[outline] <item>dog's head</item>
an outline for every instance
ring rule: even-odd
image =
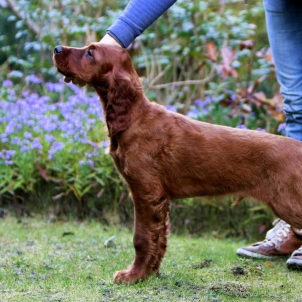
[[[105,85],[110,80],[110,76],[114,76],[115,79],[120,78],[126,80],[130,80],[131,74],[135,72],[131,62],[131,58],[126,50],[118,46],[112,45],[108,45],[97,43],[92,43],[82,48],[78,48],[63,46],[57,46],[54,48],[53,59],[55,65],[60,73],[82,86],[89,84],[95,87],[100,87]]]
[[[62,46],[56,46],[54,50],[53,59],[55,65],[60,73],[76,84],[83,86],[88,83],[95,88],[102,101],[110,136],[125,130],[129,126],[131,118],[131,108],[142,96],[142,87],[138,76],[132,64],[130,56],[126,50],[118,46],[109,45],[98,43],[94,43],[82,48],[77,48]]]

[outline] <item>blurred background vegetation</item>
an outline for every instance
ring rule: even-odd
[[[126,5],[128,1],[88,0],[84,1],[66,0],[45,1],[0,0],[0,80],[2,84],[0,88],[0,202],[2,207],[12,209],[20,216],[41,213],[50,220],[74,218],[83,219],[99,219],[107,223],[132,224],[132,204],[125,185],[120,179],[106,150],[106,133],[101,117],[95,116],[89,106],[94,94],[88,86],[80,90],[63,83],[52,63],[52,49],[59,44],[80,47],[101,38]],[[247,5],[241,0],[204,1],[194,0],[190,1],[178,0],[176,4],[160,18],[128,48],[143,83],[145,91],[149,99],[195,119],[235,127],[254,129],[282,135],[283,121],[282,100],[274,72],[274,66],[267,39],[263,6],[261,0],[249,0]],[[185,232],[194,235],[207,231],[219,236],[259,237],[270,225],[274,214],[264,206],[247,199],[235,207],[230,206],[235,198],[228,197],[216,199],[198,198],[173,201],[171,207],[172,231]],[[86,107],[76,103],[69,113],[85,122],[89,118],[93,127],[82,126],[85,133],[75,142],[73,138],[76,134],[66,134],[63,126],[50,129],[38,125],[38,121],[57,115],[56,122],[66,126],[67,115],[65,103],[70,104],[74,98],[82,99]],[[34,113],[44,100],[49,105],[38,118]],[[21,121],[25,105],[31,112]],[[32,126],[26,122],[33,119]]]

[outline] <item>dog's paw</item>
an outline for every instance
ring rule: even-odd
[[[114,277],[114,281],[115,283],[132,284],[144,279],[145,279],[146,275],[145,277],[144,274],[141,274],[136,271],[136,273],[134,269],[128,269],[120,271],[119,271],[115,273]]]

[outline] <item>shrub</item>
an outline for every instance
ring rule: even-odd
[[[117,195],[113,198],[118,199],[119,191],[123,187],[116,173],[111,160],[106,149],[108,145],[107,134],[102,121],[102,111],[100,102],[95,94],[86,93],[81,89],[72,84],[56,83],[47,83],[42,87],[41,80],[35,76],[27,76],[27,88],[18,96],[13,88],[13,83],[6,79],[0,91],[0,145],[1,149],[0,158],[1,179],[0,184],[0,194],[6,198],[12,197],[17,199],[19,195],[33,194],[42,178],[46,183],[54,185],[57,192],[53,199],[58,200],[70,194],[82,203],[89,194],[106,195],[106,191],[112,190],[111,186],[117,186]],[[43,95],[31,90],[46,90]]]

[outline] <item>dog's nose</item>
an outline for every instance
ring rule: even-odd
[[[62,46],[58,45],[60,46],[56,46],[54,49],[54,54],[59,54],[63,52],[63,50]]]

